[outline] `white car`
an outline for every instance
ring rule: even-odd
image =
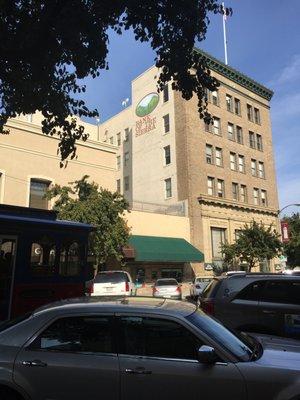
[[[201,294],[205,288],[209,283],[212,279],[212,277],[208,276],[197,276],[191,284],[190,289],[190,297],[193,299],[197,299]]]
[[[92,282],[92,286],[89,293],[93,296],[119,296],[117,295],[126,296],[130,296],[135,294],[135,286],[129,273],[125,271],[104,271],[98,273],[95,277]]]

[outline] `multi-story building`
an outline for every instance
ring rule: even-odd
[[[248,77],[203,52],[213,76],[219,81],[220,87],[214,92],[208,92],[208,109],[213,118],[213,124],[206,125],[199,117],[196,97],[188,101],[182,99],[181,94],[171,90],[171,84],[167,85],[162,92],[157,93],[156,80],[158,70],[154,67],[150,68],[132,82],[132,105],[99,126],[100,137],[105,141],[118,147],[116,159],[117,171],[116,186],[132,204],[147,203],[150,211],[162,206],[167,210],[181,210],[189,215],[191,242],[200,250],[204,252],[206,263],[222,263],[221,244],[226,241],[233,242],[240,229],[247,223],[253,220],[278,228],[278,201],[273,152],[270,116],[270,101],[273,95],[272,91]],[[194,264],[195,272],[200,272],[203,265]]]

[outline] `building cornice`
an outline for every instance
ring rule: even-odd
[[[244,203],[239,203],[228,200],[207,196],[202,195],[197,198],[199,204],[212,205],[223,208],[231,209],[235,209],[235,210],[255,213],[277,217],[278,215],[278,211],[267,207],[262,207],[251,205]]]
[[[205,61],[208,68],[216,72],[234,82],[253,92],[267,100],[270,101],[274,93],[273,91],[260,84],[237,70],[227,65],[200,49],[194,48],[195,51],[201,54]]]

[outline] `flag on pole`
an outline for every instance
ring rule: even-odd
[[[226,9],[224,3],[222,3],[222,7],[223,17],[224,21],[227,21],[227,16]]]

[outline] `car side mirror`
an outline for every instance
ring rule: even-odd
[[[215,350],[214,348],[206,345],[202,345],[198,351],[198,360],[200,363],[207,364],[213,364],[218,360],[218,356],[216,355]]]

